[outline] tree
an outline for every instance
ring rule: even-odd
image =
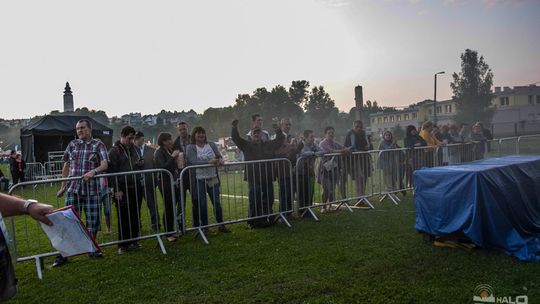
[[[493,96],[491,92],[491,87],[493,83],[493,74],[487,63],[484,60],[483,56],[478,57],[477,51],[467,49],[461,55],[461,73],[453,73],[453,80],[451,86],[457,106],[457,113],[453,120],[459,123],[472,123],[476,121],[481,121],[486,124],[490,123],[494,113],[494,109],[489,107]]]
[[[405,136],[405,131],[401,126],[400,124],[396,124],[392,129],[392,131],[394,139],[403,139]]]
[[[373,114],[384,111],[384,108],[378,106],[377,101],[375,101],[367,100],[363,106],[362,109],[361,115],[361,119],[365,127],[369,126],[371,125],[370,114]],[[349,112],[349,119],[354,120],[356,116],[356,107],[352,107],[350,111]]]
[[[304,106],[308,99],[309,91],[309,89],[308,91],[310,85],[309,81],[303,80],[299,81],[292,81],[292,83],[289,89],[289,92],[290,100],[299,106]]]
[[[273,115],[270,117],[275,117],[279,118],[288,117],[296,121],[301,117],[303,113],[302,109],[299,104],[290,99],[290,94],[286,88],[280,85],[278,85],[272,89],[271,94],[269,98],[270,108],[266,109],[264,113],[268,113],[267,110]]]
[[[308,100],[305,106],[306,113],[310,115],[317,123],[322,124],[326,123],[326,119],[331,112],[331,111],[335,109],[335,105],[334,101],[327,92],[325,92],[323,85],[318,87],[313,87],[313,88],[308,98]]]

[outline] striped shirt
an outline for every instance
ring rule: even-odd
[[[68,177],[76,177],[81,176],[93,170],[99,166],[102,160],[108,160],[108,154],[105,145],[101,141],[94,139],[84,141],[80,139],[75,139],[70,142],[64,153],[63,158],[63,162],[69,162],[69,173]],[[81,195],[96,195],[98,192],[98,186],[95,179],[90,179],[86,182],[82,182],[81,180],[69,181],[67,184],[67,192],[74,193]]]

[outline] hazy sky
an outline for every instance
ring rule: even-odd
[[[451,73],[460,71],[460,54],[467,48],[478,51],[494,71],[494,86],[525,85],[540,81],[540,1],[466,0],[325,0],[234,0],[198,1],[164,0],[140,1],[131,0],[55,1],[0,1],[0,86],[1,118],[24,118],[63,109],[62,96],[65,82],[69,81],[74,93],[75,107],[105,110],[110,117],[130,112],[157,113],[162,109],[183,111],[191,109],[200,112],[209,107],[231,106],[239,93],[250,93],[260,86],[271,88],[278,84],[288,87],[293,80],[308,80],[312,85],[324,85],[341,110],[348,111],[354,104],[354,86],[360,84],[364,89],[364,100],[375,100],[382,106],[401,106],[433,97],[433,74],[440,71],[447,73],[438,77],[438,100],[450,98]]]

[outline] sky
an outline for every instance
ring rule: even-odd
[[[105,111],[109,117],[132,112],[155,114],[164,109],[170,111],[194,110],[201,114],[207,108],[233,105],[238,94],[251,93],[257,88],[282,85],[288,88],[293,80],[308,80],[312,86],[323,85],[341,111],[348,111],[354,104],[354,86],[363,85],[363,100],[377,101],[382,106],[404,106],[433,97],[435,72],[445,71],[438,76],[437,100],[451,99],[452,73],[460,71],[460,55],[468,48],[481,54],[494,73],[494,86],[528,85],[540,81],[540,0],[243,0],[120,0],[12,1],[2,0],[0,4],[0,99],[2,106],[0,119],[27,118],[63,109],[63,90],[68,80],[73,91],[75,108],[82,107]]]

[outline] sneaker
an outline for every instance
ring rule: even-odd
[[[139,249],[143,247],[140,243],[136,242],[132,243],[127,247],[130,249]]]
[[[96,252],[92,252],[88,254],[88,257],[91,258],[95,258],[100,259],[98,258],[103,258],[103,256],[102,252],[98,251],[100,252],[97,251]]]
[[[167,237],[166,236],[167,241],[172,242],[176,241],[177,239],[178,238],[172,235]]]
[[[218,231],[222,233],[231,233],[231,230],[226,227],[225,225],[222,225],[218,227]]]
[[[118,254],[120,255],[125,254],[128,250],[128,248],[126,247],[119,247],[118,250]]]
[[[54,263],[50,266],[53,268],[59,267],[67,263],[69,258],[59,255],[57,256],[56,257]]]
[[[204,228],[203,230],[202,228],[202,233],[206,236],[208,236],[210,234],[210,230],[208,228]]]

